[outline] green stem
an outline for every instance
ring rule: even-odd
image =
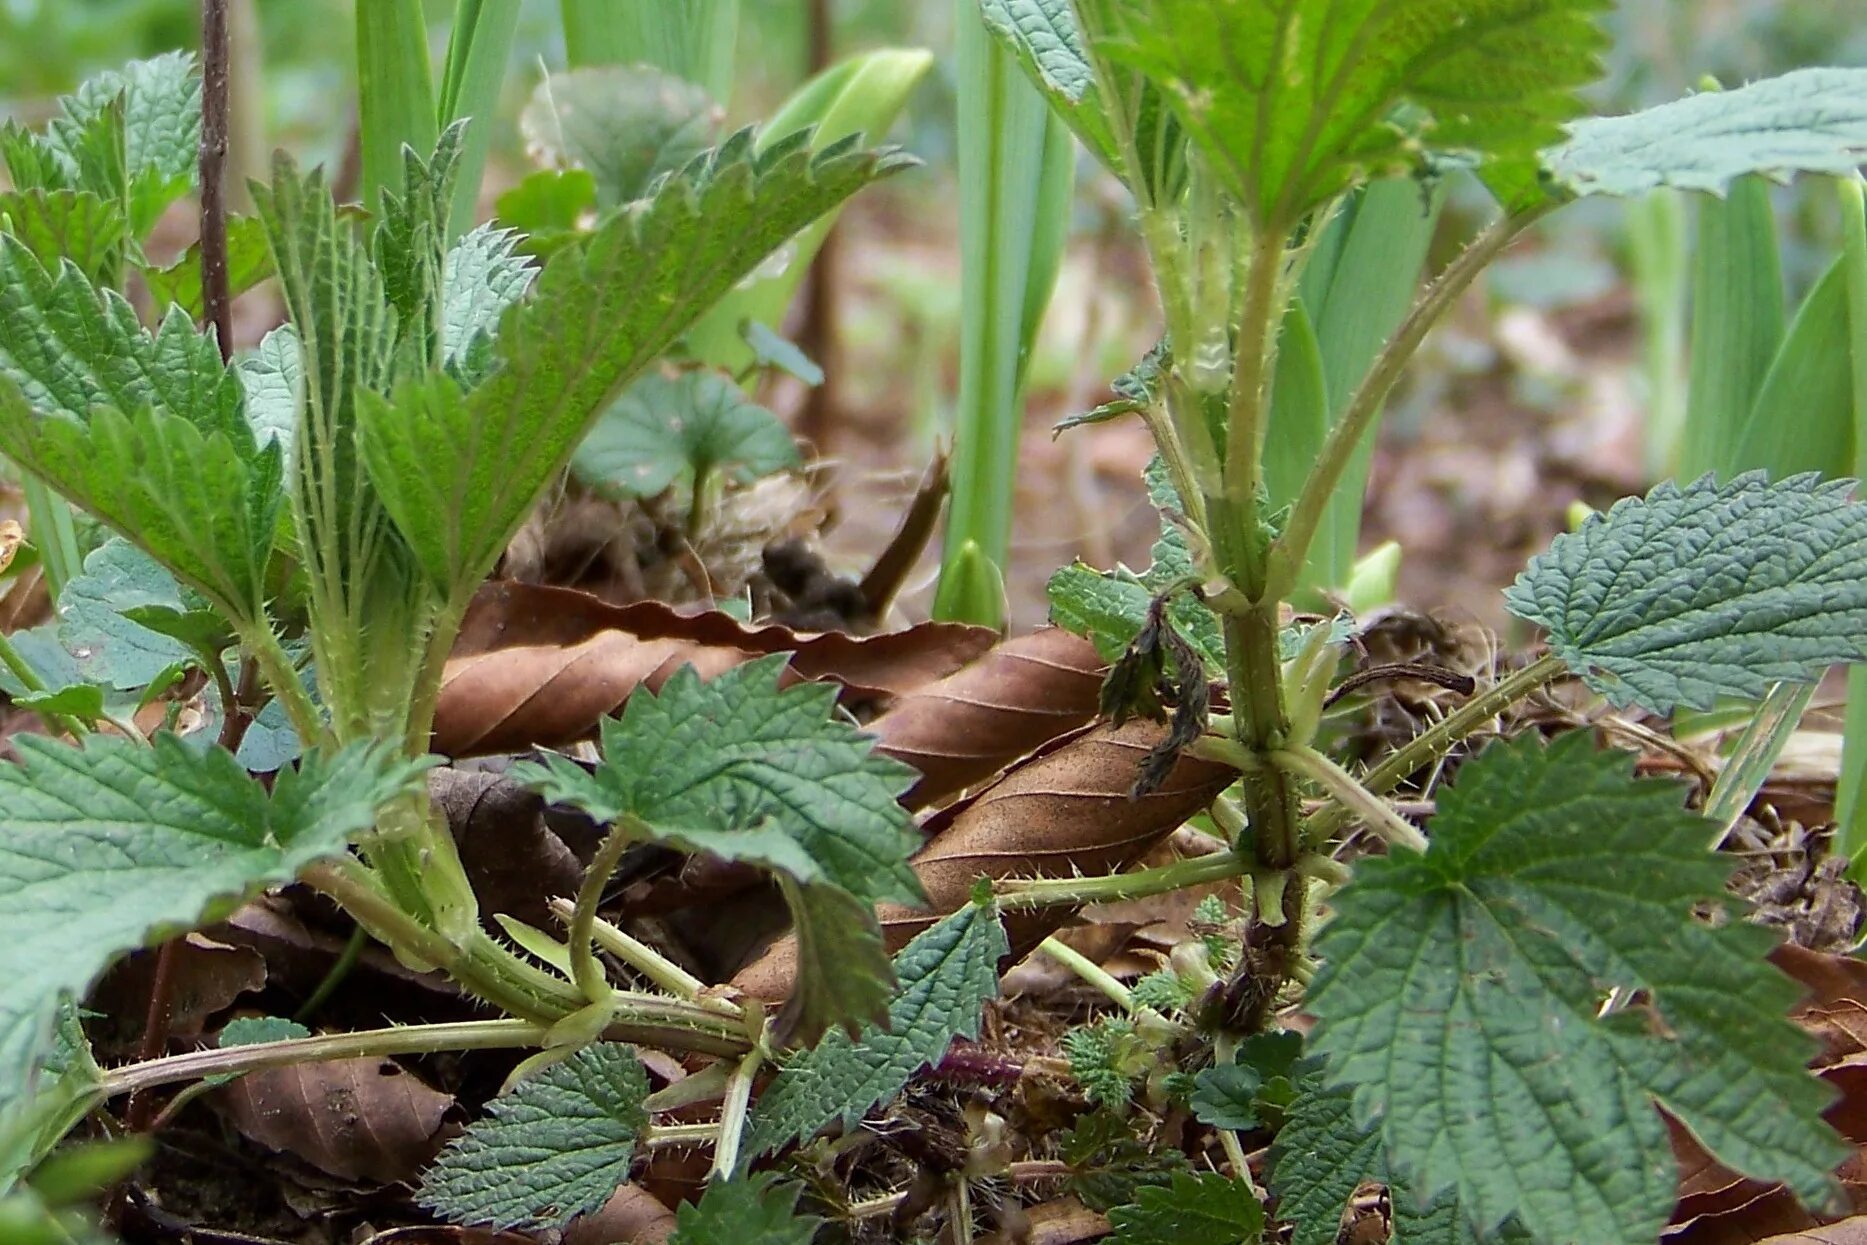
[[[1235,878],[1248,871],[1250,862],[1233,852],[1222,852],[1122,874],[1082,878],[1011,879],[994,883],[994,898],[1004,911],[1032,910],[1055,906],[1079,906],[1090,903],[1122,901],[1166,893],[1201,884]]]
[[[1552,204],[1502,218],[1485,230],[1428,288],[1383,349],[1340,417],[1335,423],[1278,539],[1272,545],[1265,596],[1281,601],[1294,590],[1328,504],[1389,393],[1431,329],[1493,260],[1530,226],[1552,209]]]
[[[1270,405],[1268,385],[1276,360],[1275,326],[1281,322],[1280,289],[1287,234],[1268,229],[1257,237],[1249,257],[1229,405],[1224,491],[1230,504],[1255,523],[1258,492],[1262,483],[1262,451]],[[1254,574],[1253,581],[1237,583],[1254,602],[1261,598],[1264,584]]]
[[[567,940],[574,982],[587,1000],[599,1003],[609,997],[613,989],[596,954],[594,940],[596,912],[610,879],[628,848],[639,837],[634,819],[625,816],[614,823],[594,855],[583,878],[568,927]]]
[[[40,550],[48,595],[55,605],[66,585],[82,573],[82,553],[78,543],[71,506],[32,472],[20,469],[21,484],[27,506],[30,534]]]
[[[1348,773],[1328,757],[1310,748],[1305,747],[1273,753],[1273,761],[1314,781],[1343,807],[1363,820],[1392,847],[1399,846],[1424,855],[1428,845],[1425,836],[1413,825],[1402,818],[1380,798],[1365,789]]]
[[[1358,780],[1359,787],[1376,796],[1385,795],[1416,771],[1440,758],[1460,741],[1522,699],[1566,673],[1566,666],[1555,655],[1546,655],[1468,700],[1464,705],[1393,753]],[[1319,812],[1308,825],[1310,841],[1321,843],[1345,825],[1351,813],[1339,805]]]
[[[322,716],[299,675],[297,669],[268,621],[262,618],[255,623],[240,629],[240,637],[285,711],[303,746],[308,749],[323,741],[326,731]]]
[[[387,1056],[536,1046],[545,1036],[546,1027],[514,1018],[386,1028],[190,1052],[114,1068],[104,1073],[103,1092],[106,1098],[164,1085],[221,1075],[239,1074],[306,1063],[374,1056]]]
[[[1040,944],[1039,950],[1058,962],[1120,1006],[1124,1011],[1132,1012],[1135,1008],[1132,992],[1100,966],[1054,937],[1049,937]]]
[[[709,1178],[731,1179],[737,1169],[741,1142],[748,1115],[752,1089],[763,1058],[763,1050],[756,1045],[741,1061],[730,1079],[724,1099],[719,1127],[719,1137]]]
[[[742,1016],[744,1010],[726,1000],[704,996],[705,983],[647,945],[599,917],[592,922],[592,937],[597,945],[646,977],[656,985],[674,996],[717,1008],[725,1015]],[[562,898],[549,901],[549,909],[568,926],[574,920],[575,906]]]

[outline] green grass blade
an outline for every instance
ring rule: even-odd
[[[722,107],[730,103],[740,14],[740,0],[560,0],[568,64],[573,68],[591,65],[647,63],[703,86]]]
[[[1073,145],[1068,131],[986,28],[974,0],[956,0],[962,274],[961,376],[952,470],[952,491],[936,617],[998,626],[1004,620],[979,613],[980,596],[964,590],[962,552],[972,545],[976,555],[1002,571],[1007,563],[1025,369],[1036,330],[1053,284],[1068,223],[1069,196],[1073,188]]]
[[[1854,412],[1852,475],[1857,479],[1867,478],[1867,211],[1860,178],[1848,178],[1839,183],[1844,233],[1850,331],[1850,358]],[[1861,798],[1867,786],[1867,666],[1855,666],[1849,670],[1841,769],[1836,797],[1837,849],[1854,863],[1851,871],[1858,881],[1862,875],[1860,862],[1867,853],[1867,802]]]
[[[19,475],[27,507],[30,537],[40,550],[47,594],[55,606],[67,584],[82,572],[82,551],[78,543],[71,506],[31,472],[22,469]]]
[[[1663,188],[1628,205],[1626,222],[1629,266],[1643,328],[1643,367],[1647,389],[1646,454],[1649,474],[1656,479],[1674,475],[1686,416],[1685,366],[1687,331],[1687,294],[1690,269],[1683,195]]]
[[[779,139],[802,130],[813,129],[813,151],[853,135],[859,135],[870,145],[881,140],[933,63],[933,55],[922,49],[881,49],[844,59],[807,82],[760,127],[757,145],[762,152]],[[784,271],[750,281],[730,293],[690,332],[686,344],[695,357],[736,375],[754,362],[756,356],[741,335],[741,326],[750,320],[777,330],[805,275],[840,213],[835,211],[793,238]]]
[[[1753,175],[1733,182],[1728,198],[1702,197],[1695,259],[1688,416],[1678,458],[1680,479],[1688,482],[1712,470],[1725,480],[1741,469],[1738,447],[1765,380],[1783,342],[1787,315],[1769,182]]]
[[[1273,513],[1291,504],[1299,493],[1329,432],[1331,408],[1321,345],[1306,303],[1300,298],[1294,301],[1285,317],[1274,383],[1271,428],[1263,451],[1264,478]],[[1333,512],[1325,517],[1317,542],[1318,547],[1334,547],[1332,520],[1337,517]]]
[[[402,173],[401,148],[406,144],[425,157],[433,151],[440,133],[422,0],[373,0],[357,5],[356,26],[364,206],[375,209],[382,187],[399,185]]]
[[[1847,258],[1840,256],[1807,296],[1766,376],[1748,418],[1738,426],[1729,459],[1719,470],[1732,472],[1762,469],[1778,479],[1804,471],[1816,471],[1830,478],[1843,478],[1852,472],[1854,407]]]
[[[1332,421],[1339,417],[1381,349],[1410,308],[1418,288],[1443,201],[1443,194],[1426,195],[1408,178],[1370,184],[1330,227],[1340,235],[1321,240],[1317,275],[1305,282],[1305,293],[1315,330]],[[1373,455],[1376,421],[1324,516],[1300,585],[1307,589],[1339,588],[1347,581],[1357,555],[1363,497]],[[1287,430],[1276,422],[1282,416],[1274,410],[1270,441],[1295,436],[1312,463],[1322,444],[1312,430]],[[1290,504],[1296,497],[1272,492],[1272,507]],[[1300,491],[1303,478],[1299,475],[1290,487]]]
[[[461,118],[472,118],[460,157],[449,226],[450,239],[466,231],[473,224],[486,157],[494,127],[494,119],[515,38],[520,8],[519,0],[458,0],[438,105],[437,120],[441,129]]]
[[[1737,744],[1723,766],[1707,797],[1702,814],[1717,826],[1713,848],[1721,844],[1761,790],[1815,694],[1815,683],[1779,683],[1758,703]]]

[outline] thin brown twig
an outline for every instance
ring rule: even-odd
[[[231,361],[233,347],[224,182],[224,170],[229,146],[230,48],[226,0],[203,0],[202,15],[203,74],[202,123],[199,157],[201,216],[200,240],[203,324],[214,329],[223,363]]]

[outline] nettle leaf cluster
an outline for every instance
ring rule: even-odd
[[[1604,0],[980,0],[986,24],[1091,152],[1128,186],[1158,282],[1167,339],[1092,418],[1140,417],[1159,448],[1148,484],[1164,526],[1147,572],[1069,567],[1050,584],[1055,615],[1110,659],[1110,716],[1174,712],[1165,744],[1131,760],[1136,797],[1156,791],[1182,755],[1237,779],[1208,809],[1226,851],[1135,875],[985,881],[889,959],[876,906],[924,904],[903,797],[914,777],[839,715],[834,693],[755,661],[706,683],[686,670],[603,726],[600,762],[525,764],[515,777],[607,828],[561,931],[522,930],[526,955],[490,934],[422,778],[443,663],[472,597],[543,493],[567,470],[618,496],[685,489],[695,514],[721,479],[783,467],[795,450],[721,378],[649,372],[700,318],[791,239],[908,160],[889,151],[743,133],[702,151],[678,114],[633,147],[600,128],[565,135],[564,165],[523,184],[510,213],[539,222],[540,238],[447,228],[462,131],[405,157],[401,180],[363,213],[338,207],[324,175],[281,157],[228,238],[235,288],[276,274],[290,321],[233,361],[194,323],[204,299],[199,252],[154,270],[139,249],[160,210],[190,190],[199,90],[186,59],[166,58],[98,79],[39,132],[0,131],[13,189],[0,203],[0,453],[113,533],[81,568],[61,630],[21,642],[9,675],[78,741],[29,740],[0,772],[0,930],[29,964],[0,983],[0,1185],[8,1187],[99,1101],[166,1069],[98,1070],[69,1008],[116,956],[210,919],[258,888],[298,878],[344,905],[369,933],[503,1012],[475,1041],[538,1048],[509,1091],[436,1162],[420,1194],[435,1212],[471,1225],[559,1227],[606,1200],[669,1111],[715,1095],[713,1178],[674,1238],[810,1240],[817,1225],[770,1156],[862,1118],[979,1025],[1004,959],[1047,910],[1234,878],[1249,910],[1211,914],[1187,953],[1068,1044],[1083,1087],[1100,1103],[1058,1142],[1124,1243],[1330,1239],[1364,1180],[1388,1186],[1399,1240],[1655,1241],[1674,1188],[1662,1105],[1728,1165],[1825,1205],[1840,1152],[1764,932],[1742,921],[1712,824],[1586,736],[1498,743],[1463,763],[1424,833],[1383,798],[1541,685],[1571,675],[1612,705],[1660,713],[1810,680],[1867,656],[1867,514],[1844,481],[1752,475],[1665,485],[1590,518],[1527,567],[1507,604],[1546,633],[1549,649],[1356,775],[1332,756],[1326,712],[1353,639],[1348,620],[1290,627],[1285,607],[1319,585],[1320,550],[1389,389],[1434,323],[1513,238],[1575,197],[1667,186],[1717,192],[1738,174],[1851,173],[1867,141],[1867,74],[1816,70],[1623,118],[1582,118]],[[596,916],[617,861],[639,843],[754,864],[775,878],[794,913],[797,983],[779,1015],[708,986]],[[1447,178],[1474,177],[1495,196],[1496,219],[1353,367],[1329,351],[1315,299],[1374,195],[1427,205]],[[272,700],[269,766],[196,736],[85,733],[193,665],[224,690],[249,662]],[[1246,1176],[1144,1155],[1120,1115],[1139,1093],[1184,1106],[1242,1162],[1241,1134],[1270,1136],[1269,1205]],[[634,1044],[714,1057],[676,1093],[652,1094]],[[309,1049],[281,1031],[227,1053],[220,1074]],[[1330,852],[1353,825],[1388,844],[1349,871]],[[1272,421],[1305,420],[1315,451],[1294,462]],[[154,297],[148,323],[122,292],[132,267]],[[1277,1021],[1299,1003],[1317,1022],[1301,1045]]]

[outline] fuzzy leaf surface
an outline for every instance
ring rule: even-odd
[[[1577,92],[1599,76],[1604,38],[1594,22],[1607,0],[1331,0],[1127,0],[1127,40],[1110,51],[1133,60],[1166,88],[1183,122],[1259,222],[1287,228],[1310,209],[1365,176],[1410,169],[1425,151],[1476,156],[1517,185],[1534,180],[1538,151],[1562,139],[1561,124],[1583,110]]]
[[[913,163],[905,157],[841,143],[813,156],[791,140],[754,155],[750,133],[743,133],[659,184],[655,194],[616,213],[580,244],[555,252],[527,298],[503,320],[495,354],[500,368],[469,396],[447,377],[432,377],[400,387],[395,403],[374,403],[365,413],[360,443],[375,485],[430,576],[450,591],[479,583],[556,469],[562,466],[609,399],[676,340],[689,325],[799,230],[867,185]]]
[[[1108,1240],[1115,1245],[1258,1245],[1264,1229],[1264,1211],[1246,1184],[1215,1172],[1196,1174],[1177,1172],[1168,1186],[1143,1186],[1136,1191],[1135,1202],[1112,1209],[1108,1216],[1115,1230]]]
[[[226,220],[229,296],[236,297],[273,275],[272,257],[263,224],[255,217],[235,215]],[[180,258],[164,268],[144,267],[142,271],[158,315],[165,314],[169,305],[179,305],[190,318],[200,318],[204,310],[202,262],[199,242],[189,247]]]
[[[629,1046],[598,1042],[527,1078],[489,1104],[487,1114],[444,1150],[424,1176],[418,1199],[422,1205],[456,1223],[499,1228],[560,1228],[578,1215],[598,1208],[627,1178],[637,1138],[648,1120],[642,1105],[649,1092],[646,1072]]]
[[[988,28],[1011,51],[1057,113],[1105,165],[1118,169],[1122,163],[1119,147],[1112,132],[1106,104],[1101,98],[1094,69],[1070,0],[981,0],[980,10]]]
[[[19,238],[43,264],[54,268],[61,259],[68,259],[86,275],[96,279],[114,263],[127,236],[128,222],[121,205],[89,191],[36,189],[0,193],[0,215],[5,217],[7,230]]]
[[[0,842],[0,942],[9,948],[9,971],[0,982],[0,1108],[26,1089],[32,1067],[45,1055],[61,995],[81,993],[115,957],[146,944],[153,935],[197,923],[208,911],[266,886],[286,882],[309,863],[341,851],[349,837],[371,824],[376,809],[414,781],[421,768],[380,747],[354,747],[280,774],[271,796],[222,749],[195,751],[166,733],[145,748],[124,738],[92,736],[80,748],[28,735],[16,739],[20,763],[0,765],[0,806],[6,807],[6,836]]]
[[[626,498],[654,497],[678,482],[692,483],[723,467],[734,467],[736,477],[746,482],[797,464],[800,457],[789,431],[773,412],[749,400],[742,389],[715,372],[687,372],[674,379],[652,374],[639,381],[606,410],[574,455],[572,468],[585,484],[603,493]]]
[[[760,1173],[747,1177],[710,1181],[699,1201],[683,1204],[676,1213],[676,1226],[669,1245],[717,1245],[728,1242],[763,1245],[809,1245],[822,1221],[818,1217],[797,1215],[796,1206],[802,1188],[794,1183],[781,1183],[774,1173]]]
[[[1559,186],[1574,194],[1638,195],[1661,186],[1723,194],[1735,178],[1756,172],[1783,182],[1798,172],[1851,177],[1867,157],[1867,69],[1825,68],[1801,69],[1729,91],[1708,91],[1625,116],[1588,118],[1574,123],[1568,140],[1544,155],[1546,170]]]
[[[917,936],[895,957],[894,968],[901,989],[889,1007],[886,1031],[871,1025],[855,1041],[842,1031],[829,1033],[818,1046],[794,1058],[761,1097],[746,1133],[748,1153],[759,1154],[811,1136],[838,1118],[853,1125],[872,1107],[896,1095],[920,1067],[940,1058],[955,1037],[976,1037],[983,1003],[997,993],[999,960],[1010,950],[997,912],[970,904]]]
[[[1325,1085],[1323,1061],[1311,1058],[1298,1065],[1297,1095],[1271,1147],[1268,1182],[1276,1197],[1278,1219],[1292,1225],[1291,1245],[1335,1245],[1349,1199],[1364,1180],[1378,1177],[1382,1166],[1379,1130],[1356,1122],[1352,1089]]]
[[[864,900],[915,903],[921,899],[920,887],[905,858],[919,843],[897,798],[916,778],[911,768],[873,752],[873,741],[835,716],[835,687],[818,683],[778,686],[782,656],[742,664],[704,683],[691,666],[682,667],[655,693],[640,689],[629,698],[620,717],[604,720],[601,764],[590,774],[561,756],[514,768],[513,776],[554,801],[572,804],[602,822],[631,817],[645,837],[785,870],[804,883],[824,879]]]
[[[1594,690],[1621,708],[1633,703],[1662,714],[1678,707],[1707,708],[1720,696],[1759,698],[1776,682],[1813,682],[1829,665],[1867,658],[1867,506],[1849,502],[1852,481],[1823,481],[1810,473],[1770,483],[1762,473],[1748,473],[1720,486],[1710,475],[1689,486],[1662,483],[1642,499],[1627,499],[1554,540],[1506,593],[1510,611],[1547,629],[1551,649]]]
[[[515,250],[521,235],[485,224],[464,235],[447,251],[442,266],[441,337],[443,356],[448,366],[470,386],[484,379],[494,364],[494,341],[506,309],[521,299],[529,288],[536,272],[526,257]]]
[[[792,920],[795,974],[791,993],[772,1026],[772,1043],[785,1048],[815,1043],[832,1028],[851,1035],[884,1018],[898,985],[874,905],[831,883],[799,883],[786,874],[778,874],[778,882]]]
[[[146,237],[168,205],[189,192],[196,179],[199,155],[202,86],[191,54],[176,52],[130,63],[87,79],[64,103],[65,123],[84,128],[121,98],[124,164],[128,177],[128,202],[133,237]]]
[[[1707,848],[1706,822],[1685,809],[1678,785],[1634,779],[1631,756],[1598,750],[1581,731],[1546,747],[1533,735],[1485,749],[1441,796],[1428,851],[1368,859],[1334,900],[1337,913],[1316,944],[1325,962],[1306,1003],[1319,1020],[1312,1046],[1329,1060],[1330,1076],[1354,1086],[1359,1121],[1376,1114],[1388,1161],[1422,1200],[1453,1187],[1482,1235],[1513,1212],[1542,1240],[1654,1240],[1673,1203],[1677,1168],[1656,1103],[1662,1103],[1726,1164],[1760,1179],[1782,1180],[1813,1206],[1827,1203],[1842,1145],[1820,1115],[1831,1093],[1805,1070],[1815,1043],[1785,1018],[1800,989],[1764,959],[1775,937],[1733,915],[1716,926],[1695,914],[1698,905],[1723,901],[1732,864]],[[1600,1017],[1602,1002],[1615,988],[1644,993],[1649,1002]]]

